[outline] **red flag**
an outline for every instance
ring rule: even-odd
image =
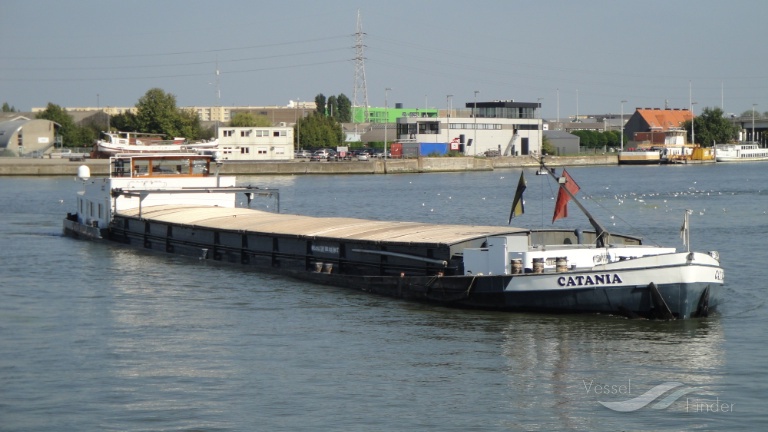
[[[552,224],[558,219],[568,217],[567,204],[570,199],[570,195],[562,188],[566,188],[572,195],[576,195],[580,189],[578,185],[570,176],[564,168],[560,180],[561,184],[564,180],[565,184],[559,188]]]

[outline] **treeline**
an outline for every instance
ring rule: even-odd
[[[588,149],[592,149],[596,151],[612,147],[622,147],[621,140],[621,133],[618,131],[604,131],[582,130],[569,132],[579,137],[580,139],[580,146]],[[625,135],[625,142],[627,141],[627,137]]]
[[[100,132],[108,129],[130,132],[140,132],[162,134],[169,139],[176,137],[184,137],[188,139],[203,139],[212,138],[215,132],[213,128],[203,129],[197,113],[190,110],[178,108],[176,104],[176,97],[158,88],[152,88],[135,105],[137,109],[136,113],[126,113],[110,116],[105,113],[100,113],[90,117],[79,125],[75,123],[72,116],[60,106],[49,102],[46,109],[37,114],[36,118],[50,120],[60,125],[58,132],[60,136],[64,147],[77,147],[90,146],[98,139]]]
[[[294,127],[294,137],[297,149],[313,149],[327,147],[332,147],[344,145],[344,134],[342,123],[351,121],[352,115],[352,104],[348,97],[343,94],[327,97],[321,93],[315,97],[316,110],[307,116],[299,119]]]
[[[68,112],[60,106],[50,102],[45,109],[37,114],[36,118],[50,120],[60,125],[58,132],[64,147],[80,147],[92,145],[99,137],[101,131],[112,130],[161,134],[168,138],[181,137],[194,140],[214,138],[216,132],[215,127],[203,128],[196,112],[176,106],[176,96],[154,87],[138,100],[135,113],[129,112],[111,116],[104,113],[97,114],[78,124]],[[343,145],[344,141],[343,122],[350,122],[352,117],[352,105],[350,99],[343,94],[326,98],[322,93],[315,97],[316,109],[307,116],[299,119],[294,127],[295,142],[302,148],[316,148]],[[230,126],[245,127],[267,127],[274,126],[267,117],[245,112],[233,114]],[[12,112],[16,109],[6,103],[2,107],[3,111]]]

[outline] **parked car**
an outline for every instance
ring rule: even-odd
[[[316,150],[311,156],[310,160],[313,161],[326,161],[329,159],[330,155],[329,151],[325,149],[319,149],[321,150]]]
[[[361,152],[356,155],[356,159],[359,161],[367,161],[369,160],[369,156],[368,153],[365,152]]]
[[[311,151],[305,150],[300,150],[295,153],[295,159],[310,159],[312,155]]]

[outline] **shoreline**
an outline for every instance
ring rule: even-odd
[[[538,162],[530,156],[509,156],[492,158],[446,157],[404,159],[395,159],[367,161],[314,162],[304,161],[286,161],[228,162],[221,165],[219,173],[223,175],[301,175],[330,174],[398,174],[489,171],[512,168],[538,168]],[[53,159],[0,158],[0,176],[76,176],[79,165],[88,165],[92,176],[109,176],[109,159],[89,159],[83,160]],[[547,164],[552,167],[575,166],[618,165],[618,155],[595,155],[593,156],[547,156]]]

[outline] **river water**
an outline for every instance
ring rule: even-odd
[[[311,431],[392,431],[415,430],[470,431],[541,430],[756,430],[768,422],[762,399],[768,394],[768,351],[765,344],[768,216],[768,185],[763,179],[766,163],[635,167],[574,167],[567,170],[580,185],[582,201],[612,231],[642,235],[648,242],[683,248],[679,235],[685,209],[691,209],[691,249],[719,252],[727,278],[719,313],[706,319],[672,322],[629,320],[614,316],[517,314],[457,310],[390,299],[260,274],[247,269],[61,237],[61,218],[74,208],[74,195],[80,186],[71,178],[0,178],[0,240],[3,251],[0,269],[0,431],[80,430]],[[506,225],[520,169],[497,172],[374,176],[280,176],[240,178],[240,183],[280,188],[282,213],[474,224]],[[530,227],[551,226],[554,184],[526,169],[525,213],[512,224]],[[601,404],[635,400],[648,392],[647,401],[629,412],[618,412]],[[553,226],[589,226],[572,203],[569,216]],[[678,393],[653,394],[659,385],[677,386]],[[256,205],[274,209],[276,203],[268,201]]]

